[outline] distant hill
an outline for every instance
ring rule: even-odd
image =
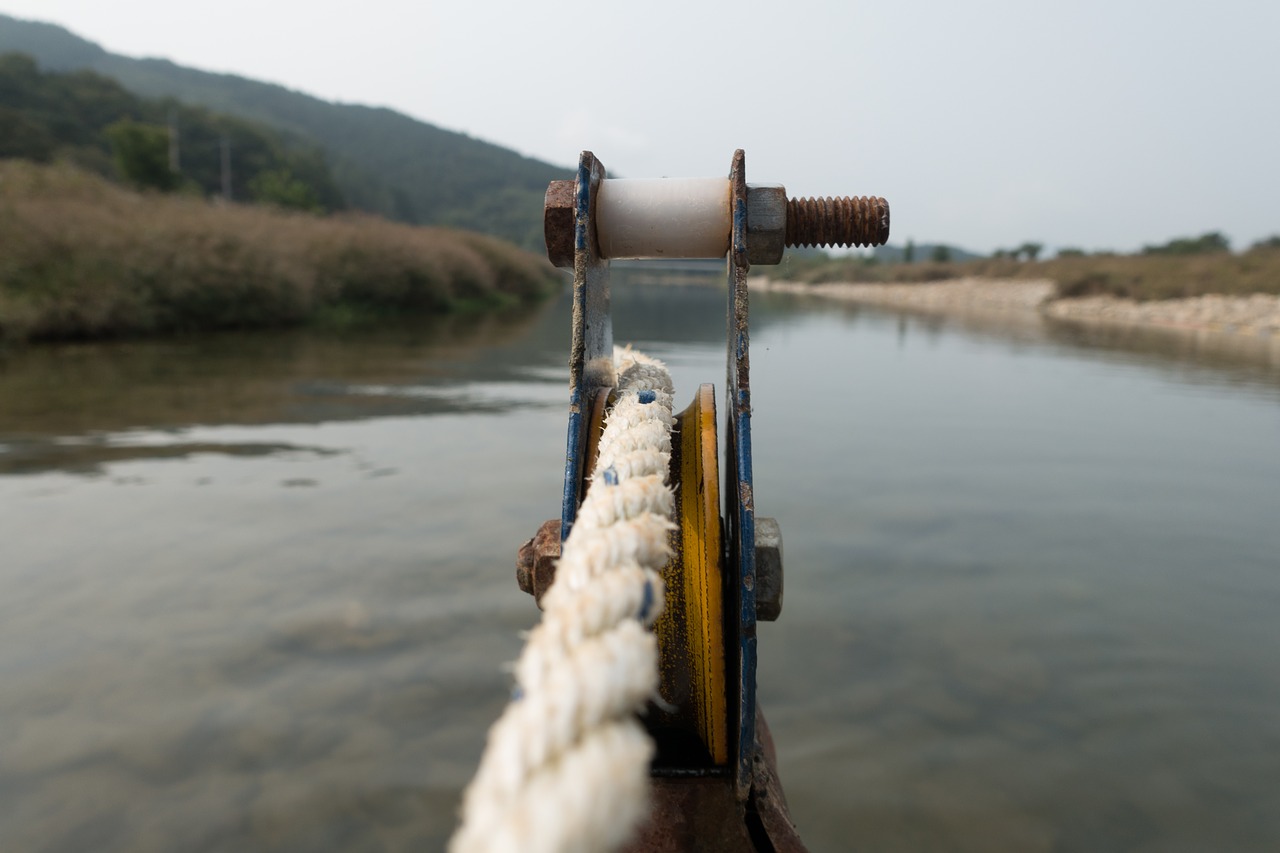
[[[45,70],[91,70],[116,80],[134,93],[151,98],[170,98],[282,129],[322,147],[338,188],[349,206],[409,223],[452,225],[497,235],[533,249],[542,246],[542,203],[548,181],[572,177],[573,167],[559,167],[522,156],[510,150],[423,122],[388,109],[327,102],[283,87],[236,76],[199,71],[156,59],[135,59],[113,54],[59,26],[0,15],[0,53],[18,51],[34,57]]]
[[[346,207],[321,151],[310,143],[300,143],[280,130],[185,105],[171,99],[144,99],[122,87],[120,83],[91,71],[40,71],[31,57],[17,53],[0,53],[0,158],[17,158],[43,163],[61,159],[108,178],[154,189],[195,191],[209,198],[229,190],[233,199],[326,211]],[[223,178],[223,143],[234,153],[235,167]],[[171,169],[176,157],[178,170]]]

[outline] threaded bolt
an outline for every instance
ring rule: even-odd
[[[773,265],[781,261],[785,247],[810,246],[879,246],[888,241],[890,227],[889,203],[882,197],[787,198],[785,188],[776,184],[752,184],[747,186],[747,243],[749,264]],[[548,257],[557,267],[571,267],[574,261],[576,217],[575,185],[573,181],[551,181],[545,199],[544,223]]]
[[[890,227],[890,211],[888,203],[883,197],[856,197],[790,198],[786,204],[786,232],[785,243],[786,247],[809,246],[879,246],[888,241]]]

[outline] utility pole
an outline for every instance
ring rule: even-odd
[[[222,194],[224,201],[228,202],[232,201],[231,151],[231,144],[227,135],[223,134],[221,138],[221,172]]]

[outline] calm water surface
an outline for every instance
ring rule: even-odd
[[[564,439],[568,321],[564,300],[524,317],[409,326],[367,334],[286,334],[32,349],[0,360],[0,850],[418,850],[439,848],[509,684],[502,670],[537,611],[514,584],[513,550],[558,508]],[[752,297],[757,509],[783,523],[788,587],[781,621],[761,628],[760,694],[775,734],[792,812],[812,850],[1280,850],[1280,363],[1266,345],[1239,353],[1184,337],[1100,333],[1030,322],[936,320],[781,297]],[[705,380],[723,387],[723,298],[714,288],[618,287],[615,333],[671,363],[681,400]]]

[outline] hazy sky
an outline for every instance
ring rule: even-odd
[[[780,0],[773,2],[480,2],[222,0],[198,4],[169,0],[0,0],[0,12],[58,23],[110,50],[276,82],[326,99],[381,105],[568,167],[589,147],[614,174],[641,177],[724,175],[735,147],[746,149],[749,181],[785,184],[792,195],[877,194],[890,199],[894,241],[945,242],[983,251],[1034,240],[1053,246],[1125,249],[1220,229],[1239,247],[1280,231],[1280,8],[1274,0],[1003,2]]]

